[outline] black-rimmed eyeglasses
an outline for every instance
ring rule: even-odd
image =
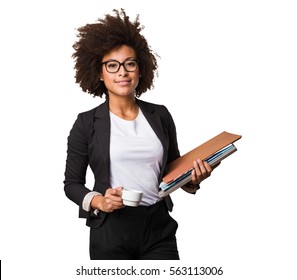
[[[126,71],[129,72],[133,72],[137,69],[138,65],[138,63],[136,59],[128,59],[121,63],[119,61],[115,60],[109,60],[101,63],[105,65],[105,67],[106,71],[110,73],[117,73],[122,65]]]

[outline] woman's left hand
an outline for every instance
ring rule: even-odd
[[[202,160],[198,159],[197,160],[193,162],[193,167],[194,167],[192,171],[191,176],[192,181],[182,187],[183,190],[189,193],[196,193],[196,192],[199,188],[199,184],[205,179],[209,177],[214,169],[220,164],[220,162],[215,165],[216,166],[211,167],[207,162],[203,162]]]
[[[210,176],[213,169],[208,163],[203,161],[199,159],[197,159],[197,160],[193,162],[193,167],[194,167],[191,175],[192,181],[191,183],[194,184],[200,184],[202,181]]]

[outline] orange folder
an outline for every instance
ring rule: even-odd
[[[215,153],[238,140],[243,136],[240,135],[232,134],[225,131],[207,141],[184,155],[168,164],[165,171],[165,175],[162,179],[164,183],[169,184],[177,178],[192,168],[193,168],[193,161],[200,157],[201,161],[206,159]]]

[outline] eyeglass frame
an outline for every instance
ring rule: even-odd
[[[114,59],[109,60],[102,62],[101,61],[101,65],[105,65],[105,68],[107,72],[112,74],[117,73],[120,69],[122,65],[123,67],[124,68],[126,72],[135,72],[139,66],[139,60],[137,59],[133,59],[129,58],[125,60],[122,63]],[[112,72],[108,71],[106,65],[106,64],[110,62],[117,62],[119,66],[117,70],[118,71]],[[125,64],[127,62],[128,62],[131,61],[136,62],[136,69],[131,71],[126,69]]]

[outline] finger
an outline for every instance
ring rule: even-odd
[[[211,173],[213,169],[209,164],[210,163],[204,162],[204,165],[206,169],[209,174]]]
[[[112,188],[108,188],[105,193],[105,196],[110,195],[112,195],[113,194],[115,190]]]
[[[212,167],[206,162],[202,162],[200,159],[199,161],[197,160],[199,162],[199,166],[202,174],[203,179],[204,179],[210,176],[212,171]]]
[[[202,160],[198,159],[197,158],[197,163],[199,167],[201,173],[203,176],[206,172],[206,169]]]
[[[201,182],[203,178],[202,175],[200,168],[196,161],[193,162],[194,167],[192,171],[191,177],[192,181],[193,184],[197,184]]]
[[[123,187],[115,187],[117,188],[112,188],[112,190],[108,192],[110,193],[110,194],[114,196],[118,196],[121,197],[122,195],[122,193]]]
[[[119,201],[121,196],[122,192],[121,190],[117,189],[110,188],[106,190],[105,196],[117,201]],[[117,196],[119,199],[116,199]]]
[[[191,173],[191,177],[192,181],[193,184],[197,184],[199,181],[196,174],[195,169],[193,169]]]
[[[123,201],[121,198],[121,200],[116,202],[114,201],[112,202],[112,206],[113,210],[115,210],[120,209],[124,207]]]
[[[196,162],[195,160],[195,168],[196,166],[195,170],[198,181],[200,182],[204,179],[206,170],[203,164],[203,162],[199,159],[198,158]]]
[[[123,187],[118,187],[113,190],[115,190],[114,195],[119,196],[120,196],[121,198],[122,194]]]
[[[122,201],[118,202],[116,202],[110,198],[105,198],[104,205],[104,209],[103,211],[110,213],[117,209],[119,209],[123,207],[123,205]]]
[[[197,162],[195,161],[193,162],[194,168],[194,170],[197,177],[200,177],[201,175],[201,171],[199,166]]]

